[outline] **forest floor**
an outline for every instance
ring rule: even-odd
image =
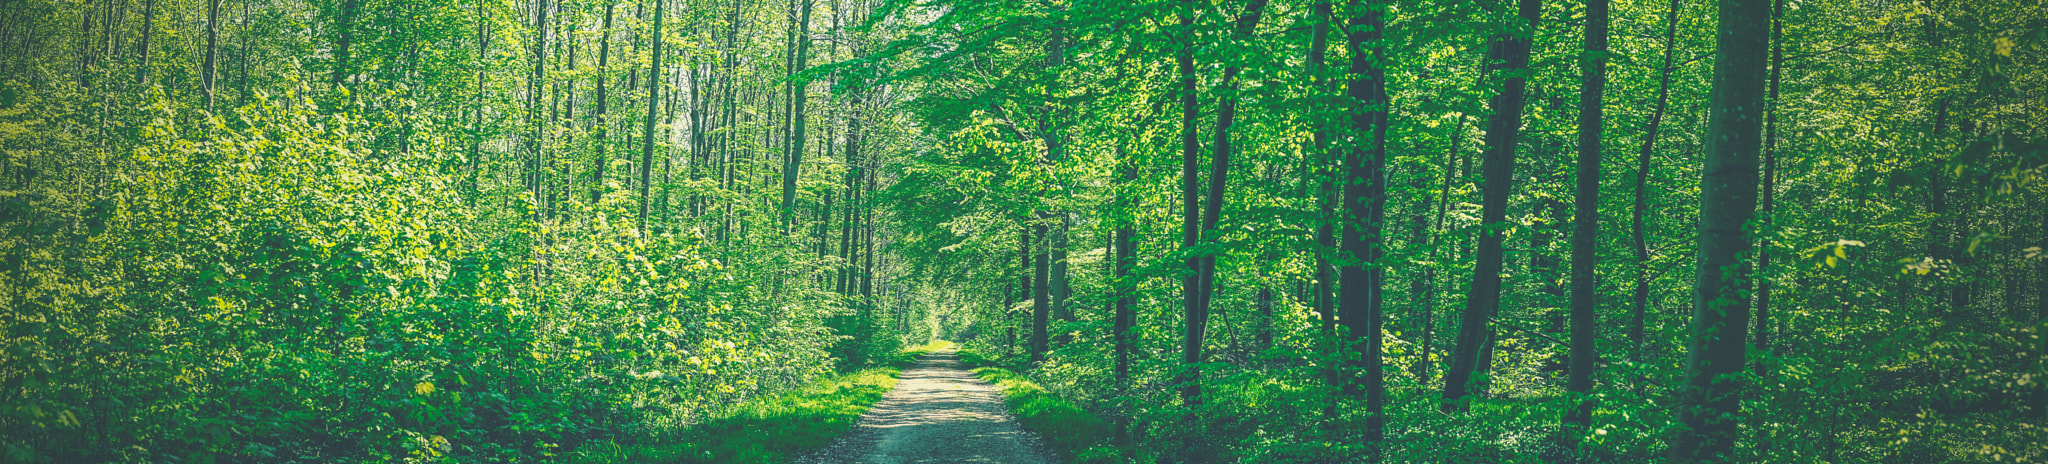
[[[816,452],[796,460],[801,464],[995,463],[1018,464],[1051,464],[1057,462],[1036,436],[1028,432],[1008,413],[999,388],[975,377],[963,366],[954,350],[948,350],[923,357],[902,374],[896,387],[862,417],[851,432]]]

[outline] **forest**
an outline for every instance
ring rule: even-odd
[[[828,438],[848,425],[761,413],[816,392],[864,392],[847,419],[874,403],[903,363],[944,343],[1100,428],[1025,425],[1065,449],[1060,460],[1097,463],[2048,463],[2048,7],[2022,0],[0,0],[0,462],[773,462],[763,448],[726,455],[719,433],[783,440],[751,424],[819,423]]]

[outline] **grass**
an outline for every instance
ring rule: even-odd
[[[960,356],[978,377],[1000,387],[1011,412],[1025,428],[1039,435],[1049,447],[1078,463],[1109,462],[1121,462],[1124,454],[1111,439],[1114,429],[1107,421],[1046,390],[1026,377],[1001,367],[994,367],[994,361],[971,351],[961,351]]]
[[[825,445],[849,431],[854,421],[896,386],[901,370],[922,355],[950,347],[950,342],[937,341],[893,355],[889,366],[870,368],[817,380],[797,389],[779,395],[759,397],[743,402],[733,414],[691,428],[669,443],[630,446],[594,445],[600,449],[584,451],[578,462],[589,463],[621,462],[690,464],[701,463],[728,463],[741,464],[787,462],[804,453]]]

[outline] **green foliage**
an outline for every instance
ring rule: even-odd
[[[1113,429],[1108,422],[1039,386],[1028,378],[999,367],[976,367],[972,370],[976,376],[999,387],[1011,412],[1024,427],[1038,435],[1050,448],[1080,463],[1123,462],[1123,451],[1111,440]],[[986,358],[971,351],[961,351],[962,361],[972,366],[984,365]]]
[[[1365,457],[1363,400],[1336,387],[1360,376],[1355,353],[1333,349],[1316,296],[1321,261],[1348,261],[1315,242],[1317,228],[1353,226],[1333,213],[1336,157],[1371,137],[1353,130],[1345,22],[1362,11],[1335,1],[1325,67],[1308,65],[1318,0],[1268,1],[1256,31],[1234,39],[1243,1],[1137,2],[958,0],[818,3],[804,39],[786,1],[671,2],[658,26],[648,2],[383,0],[231,1],[175,0],[0,0],[0,462],[532,462],[560,460],[767,462],[831,438],[932,340],[960,340],[963,358],[1002,385],[1022,418],[1079,461],[1141,462],[1189,457],[1242,462],[1347,462]],[[1740,462],[2042,462],[2048,437],[2048,228],[2048,19],[2035,0],[1897,2],[1783,1],[1779,96],[1771,102],[1774,204],[1751,224],[1755,298],[1773,298],[1742,373]],[[1613,1],[1596,276],[1600,350],[1593,419],[1574,450],[1556,449],[1568,334],[1562,329],[1571,212],[1582,3],[1543,0],[1544,18],[1527,30],[1500,3],[1399,1],[1356,4],[1384,14],[1388,151],[1385,312],[1386,462],[1538,462],[1573,453],[1591,462],[1655,462],[1668,444],[1688,354],[1703,145],[1717,33],[1711,2]],[[1479,224],[1479,149],[1498,82],[1485,43],[1503,32],[1531,37],[1535,57],[1506,224]],[[1437,390],[1470,288],[1474,240],[1504,233],[1507,263],[1485,391],[1465,414],[1439,413]],[[1179,213],[1212,166],[1220,101],[1237,99],[1219,228],[1184,248]],[[1182,280],[1189,256],[1216,256],[1216,288],[1202,362],[1183,366]],[[1064,270],[1038,277],[1019,237],[1039,226],[1065,231]],[[1046,362],[1027,363],[1036,291],[1018,286],[1057,279]],[[1113,307],[1131,299],[1129,376],[1116,376]],[[805,150],[788,226],[778,183],[795,147]],[[1183,166],[1181,96],[1195,99],[1196,166]],[[1205,403],[1185,405],[1177,391],[1187,368],[1200,367]],[[1198,74],[1187,96],[1173,62],[1190,43]],[[1117,272],[1119,230],[1132,242],[1128,276]],[[794,91],[809,96],[804,115],[792,115]]]
[[[718,463],[774,463],[785,462],[828,443],[849,430],[856,419],[894,388],[902,369],[920,357],[950,347],[950,342],[934,341],[914,348],[897,352],[888,357],[890,366],[864,369],[852,373],[825,377],[778,395],[752,398],[732,409],[731,413],[660,440],[672,444],[600,444],[578,456],[576,462]]]
[[[732,401],[806,380],[825,369],[822,333],[786,330],[802,318],[764,325],[743,307],[758,294],[734,281],[731,269],[700,254],[700,237],[672,234],[636,239],[618,201],[551,232],[499,221],[463,200],[455,173],[430,153],[364,150],[366,122],[323,113],[303,98],[260,99],[226,119],[196,117],[172,100],[149,99],[135,111],[141,138],[134,149],[97,151],[94,158],[65,157],[62,150],[92,147],[79,141],[22,141],[59,133],[73,101],[36,96],[5,117],[26,127],[0,143],[48,147],[15,160],[43,172],[101,176],[98,183],[78,184],[53,176],[11,194],[16,206],[37,213],[10,216],[4,253],[21,266],[4,275],[11,305],[3,314],[9,338],[5,378],[14,385],[5,420],[25,425],[4,436],[10,459],[26,461],[232,456],[339,461],[463,457],[483,460],[545,458],[582,443],[686,424]],[[546,269],[522,258],[522,243],[543,240],[579,254],[556,254]],[[543,273],[549,286],[530,286]]]

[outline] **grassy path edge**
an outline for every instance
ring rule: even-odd
[[[578,463],[669,463],[676,464],[721,463],[743,464],[788,462],[805,453],[826,445],[850,431],[855,421],[897,385],[902,370],[921,356],[952,347],[951,342],[937,341],[899,353],[890,366],[869,368],[820,378],[802,387],[775,395],[766,395],[747,400],[730,415],[695,426],[661,443],[628,445],[600,444],[579,452]]]
[[[959,353],[963,363],[970,367],[977,377],[1000,388],[1011,413],[1023,427],[1035,434],[1053,451],[1077,464],[1114,463],[1128,462],[1124,452],[1112,438],[1113,426],[1100,417],[1045,389],[1025,376],[1001,367],[996,367],[996,363],[974,352],[964,350]]]

